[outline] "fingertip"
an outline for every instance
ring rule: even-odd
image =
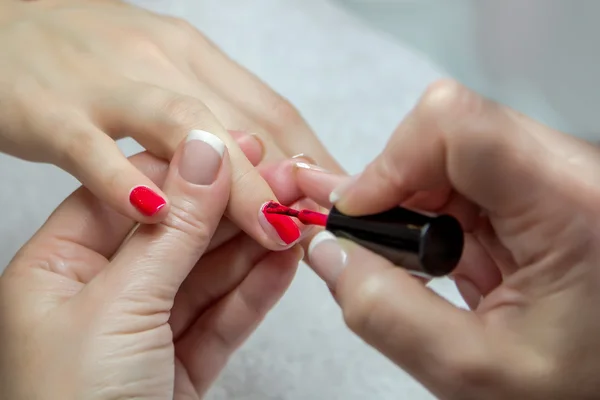
[[[317,275],[332,289],[336,287],[340,276],[346,268],[348,259],[347,252],[342,246],[339,240],[330,232],[325,230],[316,234],[309,243],[307,253],[310,266]]]
[[[399,192],[392,183],[372,173],[372,167],[368,167],[364,172],[344,179],[330,192],[328,201],[338,209],[345,214],[354,216],[370,214],[383,211],[396,206],[406,199],[407,194]]]
[[[236,142],[250,163],[255,166],[259,165],[263,159],[265,154],[265,145],[261,138],[257,134],[245,132],[246,131],[228,130],[229,133]]]
[[[339,200],[339,196],[335,190],[353,178],[344,175],[332,173],[318,166],[302,162],[295,162],[295,179],[298,186],[304,195],[310,198],[321,206],[329,209],[333,204]]]
[[[165,194],[159,189],[146,184],[134,186],[129,192],[128,199],[128,205],[126,214],[138,222],[150,224],[156,223],[161,221],[168,215],[169,209],[169,203]]]

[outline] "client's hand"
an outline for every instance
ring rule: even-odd
[[[213,133],[228,144],[233,177],[230,200],[226,214],[238,226],[267,248],[279,250],[286,244],[258,219],[262,203],[275,198],[273,192],[236,146],[226,129],[257,133],[264,145],[274,141],[282,149],[286,158],[298,153],[307,153],[329,168],[338,168],[298,113],[289,103],[254,76],[231,60],[194,28],[182,20],[160,15],[117,1],[45,0],[32,2],[0,2],[0,47],[2,54],[0,75],[0,151],[29,160],[56,164],[76,177],[95,195],[126,216],[144,223],[153,223],[161,220],[168,214],[169,200],[159,187],[134,167],[118,149],[115,140],[127,136],[132,137],[154,155],[167,159],[172,157],[177,145],[191,130],[198,129]]]
[[[172,199],[170,211],[161,224],[141,226],[125,241],[135,222],[118,214],[85,189],[78,190],[63,203],[34,237],[20,251],[0,279],[0,384],[3,398],[75,400],[136,398],[141,399],[200,399],[231,354],[253,330],[289,285],[302,252],[298,246],[281,252],[270,252],[244,234],[233,237],[230,222],[218,227],[226,205],[230,187],[231,169],[228,152],[218,137],[193,134],[177,151],[170,166],[146,153],[134,157],[130,160]]]
[[[429,90],[391,138],[382,154],[360,175],[336,188],[331,198],[342,212],[355,215],[374,213],[399,205],[458,216],[467,232],[464,255],[454,276],[459,290],[474,312],[458,309],[423,286],[421,281],[359,246],[320,232],[310,244],[309,257],[313,267],[332,289],[350,328],[412,375],[442,399],[587,399],[598,398],[600,357],[600,151],[592,145],[547,128],[511,110],[487,101],[453,82],[439,82]],[[332,190],[343,178],[310,169],[299,169],[298,182],[307,194],[324,204]]]

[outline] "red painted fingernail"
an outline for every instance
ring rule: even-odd
[[[267,213],[264,212],[264,207],[267,203],[261,207],[259,214],[259,222],[267,234],[283,245],[288,245],[298,240],[301,236],[301,232],[298,226],[292,218],[284,215]]]
[[[146,216],[152,216],[159,212],[166,204],[166,200],[148,187],[144,186],[138,186],[133,188],[129,195],[130,202],[140,213]]]

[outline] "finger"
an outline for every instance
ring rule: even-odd
[[[549,153],[527,132],[530,126],[524,125],[506,109],[482,98],[456,83],[443,81],[431,87],[391,138],[383,153],[372,162],[360,176],[336,189],[332,195],[337,200],[336,205],[345,213],[356,214],[377,212],[402,202],[416,192],[448,187],[453,188],[484,208],[494,213],[507,214],[537,203],[545,194],[546,181],[556,172],[548,170]]]
[[[497,265],[474,235],[466,233],[463,254],[460,261],[452,275],[454,281],[462,297],[472,310],[477,309],[483,298],[502,283],[502,276]]]
[[[163,219],[168,212],[169,205],[166,197],[159,187],[155,184],[131,163],[120,150],[114,140],[94,126],[86,123],[77,133],[68,137],[68,141],[58,145],[62,156],[55,164],[73,175],[96,196],[122,214],[140,222],[149,223],[154,223]]]
[[[308,154],[320,165],[333,171],[342,173],[342,169],[314,134],[297,110],[285,99],[276,93],[257,77],[247,70],[229,58],[200,33],[196,32],[197,53],[192,59],[192,66],[198,77],[202,80],[210,79],[211,85],[216,92],[230,104],[234,105],[252,120],[269,132],[286,154],[293,155],[301,153]],[[207,63],[202,54],[206,53],[209,48],[213,60]]]
[[[465,238],[465,248],[460,262],[455,271],[455,281],[461,293],[470,306],[477,306],[483,297],[500,284],[502,278],[497,265],[473,235],[468,234]],[[296,181],[301,190],[305,195],[314,200],[320,205],[327,208],[331,207],[329,196],[331,190],[342,182],[346,176],[333,174],[316,166],[299,163],[296,175]],[[457,215],[464,225],[473,230],[474,222],[468,219],[469,215],[476,213],[467,205],[462,203],[462,198],[454,200],[453,199],[441,208],[435,207],[435,211]],[[413,197],[410,201],[418,205],[424,204]],[[461,215],[461,210],[468,210],[467,215]]]
[[[299,200],[303,195],[294,180],[295,163],[302,161],[302,157],[295,159],[287,159],[282,161],[264,164],[259,165],[258,170],[269,186],[270,186],[279,202],[285,205],[291,205]],[[223,219],[208,248],[209,251],[230,240],[238,234],[240,230],[235,224],[228,219]],[[305,231],[300,223],[297,223],[304,239]],[[308,208],[316,209],[315,205],[307,205]]]
[[[43,268],[48,268],[79,282],[86,283],[94,277],[99,270],[114,253],[134,226],[135,222],[119,213],[89,192],[88,188],[82,187],[64,200],[27,244],[20,251],[18,257],[25,257],[31,261],[22,264],[30,266],[38,265]],[[158,186],[162,185],[167,174],[168,164],[147,153],[141,153],[130,158],[130,162]],[[92,258],[96,260],[104,260],[104,263],[95,263],[89,262]],[[89,254],[88,258],[84,259],[84,254]]]
[[[61,203],[30,241],[31,249],[41,249],[41,252],[47,252],[47,247],[43,244],[52,242],[59,238],[65,243],[72,243],[79,247],[83,247],[101,255],[105,258],[111,258],[136,223],[132,220],[116,212],[102,200],[95,196],[85,187],[80,187]],[[159,187],[163,186],[169,167],[168,163],[146,152],[131,156],[128,160],[133,166]],[[242,149],[249,154],[258,155],[257,148],[261,144],[254,144],[242,134],[236,134],[235,137],[239,142]]]
[[[176,339],[187,330],[192,323],[193,319],[205,311],[209,307],[241,283],[255,265],[266,256],[269,251],[257,243],[247,235],[242,234],[230,241],[223,244],[216,249],[205,254],[196,264],[178,291],[170,320],[174,335]]]
[[[253,166],[260,164],[264,157],[265,153],[265,146],[257,135],[240,131],[229,131],[229,132]],[[233,238],[241,232],[237,226],[226,217],[223,217],[206,251],[210,252],[211,250],[220,246]],[[277,191],[274,195],[278,196]]]
[[[257,135],[250,133],[242,131],[235,131],[229,130],[228,132],[236,142],[250,163],[254,166],[259,165],[262,161],[265,155],[265,147],[261,139]]]
[[[43,266],[56,265],[56,271],[76,281],[86,283],[93,279],[103,266],[107,259],[111,258],[135,225],[134,221],[122,215],[95,196],[86,187],[81,187],[64,200],[27,244],[23,247],[18,256],[26,256],[37,265]],[[146,152],[142,152],[129,158],[130,163],[159,187],[163,185],[168,169],[168,163]],[[234,135],[244,152],[257,163],[261,146],[258,142],[254,143],[247,135],[240,133]],[[229,221],[225,228],[235,232],[229,238],[239,233],[239,229]],[[32,266],[30,262],[12,264]],[[82,255],[85,251],[90,256],[84,260]],[[50,261],[61,260],[59,265]],[[104,262],[90,262],[93,259]],[[220,242],[224,243],[227,239]]]
[[[298,186],[299,190],[306,196],[313,200],[321,206],[330,209],[332,205],[329,199],[329,196],[333,189],[341,184],[347,177],[346,175],[336,174],[330,172],[318,166],[302,162],[295,163],[295,182]]]
[[[187,368],[191,380],[199,395],[204,394],[225,365],[230,355],[248,338],[290,285],[302,254],[298,246],[283,252],[271,253],[255,265],[240,285],[200,317],[176,344],[176,355]]]
[[[217,239],[216,234],[211,243],[211,252],[207,251],[194,267],[181,286],[177,294],[170,322],[175,338],[187,330],[197,316],[205,312],[207,308],[239,284],[246,276],[257,262],[270,252],[244,233],[227,242],[212,246]],[[314,203],[307,203],[305,198],[297,202],[292,207],[314,209]],[[311,233],[311,227],[301,226],[303,238]]]
[[[170,158],[177,144],[190,132],[199,130],[210,132],[226,143],[231,160],[232,186],[226,215],[243,230],[267,248],[278,250],[291,246],[300,235],[292,219],[287,220],[285,232],[271,233],[270,226],[262,217],[261,209],[264,204],[276,198],[272,191],[230,136],[206,106],[195,98],[185,96],[146,84],[130,83],[118,98],[111,97],[110,101],[106,100],[98,106],[103,117],[112,123],[112,130],[128,132],[146,148],[153,153]]]
[[[221,219],[226,206],[229,193],[231,172],[225,145],[218,137],[207,132],[193,131],[184,141],[170,164],[169,172],[164,187],[172,202],[171,211],[162,223],[153,226],[145,225],[140,227],[116,255],[106,271],[104,282],[109,281],[112,287],[147,296],[151,299],[173,299],[179,287],[192,268],[205,251]],[[168,300],[160,307],[171,307]]]
[[[459,378],[474,379],[467,374],[481,373],[480,378],[489,375],[488,363],[494,360],[484,334],[484,327],[474,314],[456,308],[400,268],[395,267],[386,260],[350,242],[338,241],[326,232],[316,236],[311,245],[309,257],[313,268],[333,289],[337,300],[344,313],[344,318],[349,327],[362,338],[438,394],[457,387],[463,383]]]

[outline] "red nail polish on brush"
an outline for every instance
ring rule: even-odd
[[[343,214],[334,207],[327,215],[309,210],[296,210],[271,201],[263,207],[265,214],[277,214],[296,218],[305,225],[315,225],[322,226],[336,236],[350,240],[380,255],[396,265],[407,269],[410,273],[428,278],[447,275],[453,271],[461,258],[464,244],[464,235],[460,223],[450,215],[428,216],[400,207],[377,214],[356,217]]]
[[[301,234],[299,227],[290,216],[269,212],[269,208],[274,204],[279,204],[274,202],[269,202],[264,204],[260,211],[259,221],[266,232],[274,239],[280,242],[281,245],[288,245],[296,241],[300,238]]]
[[[129,197],[130,202],[139,212],[145,216],[152,216],[159,212],[166,204],[166,200],[148,187],[144,186],[138,186],[133,188]]]

